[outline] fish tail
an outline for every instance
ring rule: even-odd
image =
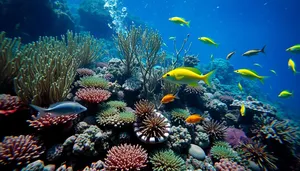
[[[264,84],[264,79],[268,78],[268,76],[263,76],[259,77],[260,82],[263,84]]]
[[[209,86],[211,86],[211,81],[210,83],[213,73],[214,75],[215,71],[216,70],[211,71],[203,76],[204,77],[203,81]]]
[[[215,43],[215,45],[217,48],[220,44],[221,43]]]
[[[265,54],[265,49],[266,45],[264,45],[260,51],[261,52]]]
[[[31,104],[29,105],[34,109],[39,112],[39,113],[36,118],[39,119],[37,118],[41,118],[41,117],[46,115],[46,114],[45,110],[47,109]]]
[[[187,21],[187,25],[186,23],[187,27],[191,28],[190,27],[190,22],[192,21]]]

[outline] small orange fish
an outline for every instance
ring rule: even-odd
[[[205,119],[204,118],[197,114],[193,114],[189,116],[185,121],[188,123],[194,123],[192,124],[197,123],[201,121]]]
[[[168,94],[164,96],[161,101],[162,104],[166,104],[172,102],[176,99],[178,99],[178,97],[177,97],[175,93],[175,95],[171,94]]]

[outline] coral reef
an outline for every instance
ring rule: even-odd
[[[192,138],[187,128],[185,128],[180,125],[180,126],[177,127],[173,126],[171,128],[170,135],[168,139],[168,146],[173,150],[180,153],[182,151],[183,151],[188,148],[191,143]]]
[[[213,163],[209,157],[206,157],[203,161],[199,160],[196,159],[191,156],[189,156],[186,161],[187,169],[187,170],[191,171],[189,170],[195,170],[212,171],[216,171],[216,170],[213,165]]]
[[[13,96],[6,94],[0,94],[0,114],[7,115],[12,114],[20,110],[26,109],[27,108],[23,102],[22,102],[18,96]]]
[[[239,146],[242,143],[246,144],[249,140],[248,138],[242,130],[234,128],[227,128],[225,135],[225,140],[233,147]]]
[[[40,155],[44,153],[42,146],[40,146],[38,141],[33,136],[29,135],[21,135],[19,136],[8,136],[4,137],[4,139],[0,144],[0,163],[6,165],[10,164],[17,165],[21,165],[30,163],[30,161],[34,160],[40,157]]]
[[[95,88],[81,88],[83,89],[79,89],[76,93],[76,96],[80,99],[86,102],[93,103],[98,103],[106,101],[111,95],[111,93],[109,91]]]
[[[239,158],[238,153],[231,148],[232,147],[227,147],[218,145],[214,145],[211,149],[210,154],[211,152],[212,157],[219,160],[219,159],[226,158],[232,160],[237,160],[235,161],[239,160]]]
[[[171,115],[172,119],[176,122],[182,123],[185,122],[186,118],[190,115],[188,111],[183,109],[177,108],[176,108],[171,111]]]
[[[80,79],[80,84],[82,87],[89,88],[93,88],[91,87],[102,89],[108,89],[109,87],[109,82],[104,79],[99,77],[91,76],[87,76]]]
[[[179,171],[184,170],[186,169],[184,160],[180,157],[175,154],[172,150],[164,150],[156,152],[153,156],[150,157],[150,162],[152,165],[152,169],[155,171],[167,170],[170,171]]]
[[[188,55],[183,58],[184,60],[184,66],[187,67],[193,67],[197,66],[200,61],[198,58],[198,56],[192,55]]]
[[[135,103],[135,115],[136,113],[137,117],[141,117],[142,118],[153,114],[155,107],[155,105],[151,102],[147,100],[140,100],[139,102]]]
[[[248,100],[244,101],[234,100],[230,106],[237,108],[240,108],[241,105],[244,104],[247,111],[247,113],[258,113],[256,112],[263,113],[269,113],[274,115],[276,114],[276,110],[275,109],[270,107],[270,105],[266,105],[259,101],[253,100],[252,98],[248,98]]]
[[[239,165],[235,162],[230,161],[227,159],[221,159],[220,162],[216,162],[215,165],[217,171],[250,171],[250,170],[245,168],[245,167]]]
[[[141,146],[137,145],[124,144],[122,145],[113,147],[108,151],[107,158],[105,158],[105,170],[140,170],[145,167],[146,167],[147,157],[147,153]]]
[[[207,132],[206,134],[202,126],[198,125],[196,125],[195,130],[194,136],[195,136],[194,140],[194,144],[198,145],[202,148],[205,148],[209,146],[210,144],[209,134],[208,136]]]
[[[76,71],[79,76],[94,76],[96,74],[93,70],[86,68],[78,68]]]
[[[212,120],[210,121],[204,121],[203,124],[203,128],[205,131],[209,136],[211,140],[214,140],[223,139],[225,135],[227,127],[221,123],[217,121]]]
[[[36,118],[35,116],[32,116],[33,120],[27,120],[27,122],[31,123],[28,125],[37,129],[37,130],[41,130],[52,126],[61,125],[65,124],[77,118],[77,114],[69,115],[55,116],[51,116],[51,113],[49,113],[44,116],[40,118]]]

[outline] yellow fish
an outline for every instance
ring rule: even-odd
[[[247,69],[237,69],[239,70],[235,70],[234,72],[239,74],[244,77],[251,79],[259,79],[262,84],[264,83],[264,79],[268,77],[266,76],[261,76],[259,75],[254,71]]]
[[[226,60],[228,60],[237,52],[234,51],[232,52],[231,52],[226,56]]]
[[[287,98],[293,96],[293,93],[288,91],[289,90],[284,90],[277,96],[283,98]]]
[[[241,116],[245,116],[246,112],[246,109],[244,104],[242,104],[240,110],[240,112]]]
[[[214,45],[215,45],[217,48],[219,44],[215,43],[211,38],[205,37],[200,37],[197,39],[207,44]]]
[[[275,70],[270,70],[270,72],[274,73],[277,77],[277,74]]]
[[[247,56],[248,57],[256,55],[261,52],[261,53],[265,53],[265,49],[266,45],[265,46],[264,45],[262,49],[255,49],[246,51],[243,55],[242,53],[242,56]]]
[[[243,88],[241,84],[242,83],[238,83],[238,89],[239,87],[240,91],[243,91]]]
[[[161,77],[167,81],[177,84],[186,84],[194,87],[197,86],[198,86],[198,82],[201,80],[205,82],[206,84],[210,86],[211,85],[210,81],[209,81],[213,74],[214,74],[215,70],[212,71],[204,75],[202,75],[200,71],[198,69],[191,67],[181,67],[177,68],[168,72]]]
[[[262,68],[262,66],[260,64],[256,63],[252,64],[255,66],[259,66],[258,67]]]
[[[298,44],[293,46],[292,46],[286,49],[286,51],[294,53],[300,53],[300,44]]]
[[[289,59],[288,63],[288,67],[292,70],[294,74],[298,74],[299,72],[296,71],[296,66],[295,62],[291,59]]]
[[[187,25],[185,26],[190,27],[190,21],[186,21],[184,18],[178,17],[173,17],[169,18],[169,22],[170,21],[174,23],[179,24],[182,26]]]

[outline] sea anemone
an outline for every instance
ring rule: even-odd
[[[119,118],[121,122],[126,123],[132,123],[136,121],[136,117],[134,113],[129,111],[127,111],[119,113]]]
[[[183,159],[175,154],[172,150],[165,150],[157,152],[152,156],[150,157],[150,161],[152,165],[152,169],[155,171],[179,171],[186,170],[185,163]]]
[[[4,137],[4,139],[0,144],[0,163],[4,165],[12,164],[13,165],[21,165],[30,163],[30,161],[37,159],[40,155],[44,153],[43,149],[42,148],[34,137],[30,135],[21,135],[19,136],[8,136]]]
[[[209,133],[210,139],[215,140],[222,139],[224,138],[227,127],[224,124],[217,121],[212,120],[210,121],[204,121],[203,124],[203,128],[208,135]]]
[[[189,118],[189,114],[190,115],[188,111],[183,109],[177,108],[176,108],[172,110],[171,113],[172,119],[174,119],[176,121],[185,121],[188,116]]]
[[[252,142],[254,143],[242,144],[242,146],[243,156],[249,160],[254,162],[259,165],[258,166],[264,170],[268,170],[268,168],[272,170],[277,170],[277,166],[274,164],[277,160],[277,158],[265,151],[266,145],[264,145],[256,141]]]
[[[95,72],[93,70],[86,68],[79,68],[78,70],[77,68],[77,73],[81,76],[91,76],[95,75]]]
[[[147,154],[146,152],[141,146],[137,145],[131,145],[123,144],[125,145],[115,146],[113,147],[108,151],[107,158],[105,158],[105,170],[142,170],[140,169],[146,167],[147,158]]]
[[[217,145],[214,145],[211,149],[210,154],[211,152],[212,157],[219,160],[219,159],[223,158],[227,158],[233,160],[238,160],[239,157],[237,152],[236,152],[230,147],[221,146]]]
[[[30,123],[29,127],[30,126],[36,128],[38,130],[40,130],[49,127],[59,125],[66,124],[68,122],[73,120],[77,118],[77,114],[67,115],[55,116],[51,116],[51,114],[49,113],[42,117],[37,119],[35,116],[32,116],[33,120],[28,120],[26,121]]]
[[[1,94],[0,97],[0,114],[8,115],[14,113],[19,110],[25,109],[26,108],[24,103],[22,102],[18,96],[13,96],[6,94]]]
[[[90,76],[86,76],[88,77],[84,77],[80,79],[80,85],[86,88],[91,88],[91,87],[103,89],[108,89],[109,87],[109,83],[106,79],[98,77]]]
[[[112,107],[118,109],[120,111],[124,111],[127,105],[125,102],[121,101],[110,101],[106,103],[109,107]]]
[[[145,117],[150,115],[154,113],[155,105],[151,102],[147,100],[140,100],[139,102],[135,103],[135,113],[137,116],[138,117]]]
[[[76,96],[80,99],[87,102],[92,103],[99,103],[107,100],[111,95],[111,93],[109,91],[100,89],[92,88],[81,88],[83,89],[79,89],[76,93]]]
[[[155,111],[156,112],[151,115],[147,116],[146,117],[142,119],[138,118],[137,122],[134,123],[134,130],[138,138],[142,141],[146,143],[160,143],[165,141],[168,137],[170,132],[171,126],[168,119],[165,117],[159,112]]]

